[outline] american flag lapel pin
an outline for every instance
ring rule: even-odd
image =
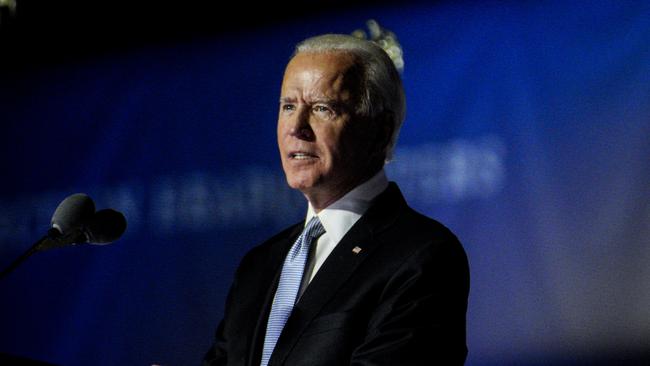
[[[362,250],[363,249],[358,246],[355,246],[352,250],[353,253],[355,254],[359,254]]]

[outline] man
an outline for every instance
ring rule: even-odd
[[[469,284],[468,265],[464,250],[454,235],[441,224],[410,210],[396,184],[388,182],[382,166],[390,158],[405,111],[404,93],[398,72],[384,50],[372,42],[345,35],[324,35],[302,41],[286,68],[281,90],[277,135],[282,164],[288,184],[303,193],[309,203],[306,221],[290,227],[249,252],[241,262],[228,296],[224,317],[216,331],[216,341],[205,357],[203,365],[462,365],[466,357],[465,322]]]

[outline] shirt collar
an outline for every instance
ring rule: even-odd
[[[370,179],[351,190],[341,198],[319,212],[318,216],[329,237],[333,239],[335,242],[339,242],[347,232],[366,211],[370,207],[371,201],[388,187],[388,181],[384,170],[382,169]],[[306,223],[316,214],[311,204],[308,204]]]

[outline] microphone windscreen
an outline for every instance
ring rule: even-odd
[[[96,212],[86,226],[86,230],[88,242],[92,244],[107,244],[119,239],[126,230],[127,223],[123,214],[113,209],[104,209]]]
[[[87,220],[91,218],[95,212],[95,206],[93,200],[87,195],[83,193],[77,193],[67,197],[59,204],[54,213],[51,220],[52,227],[58,230],[62,233],[65,233],[72,229],[83,226]]]

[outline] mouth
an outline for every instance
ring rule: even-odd
[[[290,152],[289,154],[289,158],[291,159],[298,160],[302,160],[317,159],[318,157],[317,155],[306,152],[298,151],[294,151],[296,152]]]

